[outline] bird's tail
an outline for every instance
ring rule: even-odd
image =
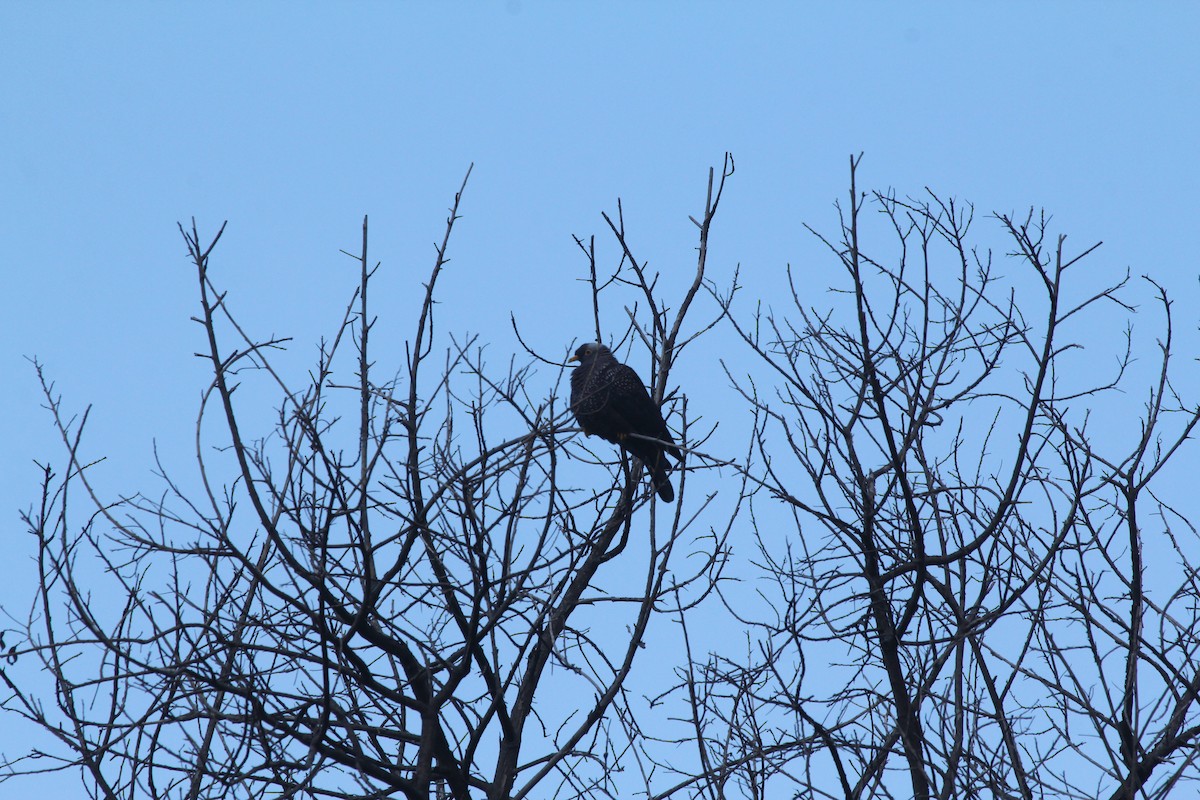
[[[675,496],[673,488],[668,476],[669,470],[666,465],[664,460],[660,454],[658,463],[652,466],[648,466],[648,470],[653,484],[659,497],[665,502],[669,503],[673,502]]]
[[[662,447],[656,443],[630,437],[624,443],[624,447],[641,461],[659,497],[665,502],[673,502],[675,495],[674,490],[669,479],[669,475],[672,469],[672,464],[667,458]]]

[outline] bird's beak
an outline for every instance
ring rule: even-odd
[[[567,363],[575,362],[579,360],[577,355],[572,355],[567,359]]]

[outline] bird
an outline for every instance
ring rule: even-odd
[[[618,361],[607,346],[598,342],[589,342],[580,346],[567,361],[577,363],[571,375],[571,410],[585,434],[594,435],[619,446],[639,459],[645,467],[659,497],[668,504],[674,500],[674,491],[668,476],[672,467],[665,454],[679,461],[681,456],[659,408],[634,369]],[[639,434],[657,441],[630,435]]]

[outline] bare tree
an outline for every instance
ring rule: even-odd
[[[1165,291],[1150,280],[1162,324],[1154,374],[1137,373],[1133,333],[1118,321],[1132,309],[1128,276],[1104,286],[1082,272],[1096,245],[1072,252],[1041,215],[996,217],[1016,275],[1007,284],[990,252],[977,246],[971,207],[931,194],[920,200],[859,192],[852,158],[850,193],[836,238],[819,237],[837,267],[833,307],[811,291],[816,265],[790,276],[788,306],[740,312],[731,291],[713,292],[757,366],[726,369],[756,419],[750,459],[743,466],[752,488],[747,514],[756,543],[753,592],[724,592],[727,608],[750,631],[744,647],[693,660],[675,691],[689,707],[690,728],[675,743],[697,747],[700,770],[680,770],[660,794],[701,797],[1132,798],[1196,792],[1200,685],[1200,542],[1183,498],[1171,499],[1166,473],[1185,451],[1200,416],[1200,405],[1173,388],[1172,308]],[[1144,399],[1140,415],[1119,404],[1126,392]]]
[[[931,194],[916,199],[858,191],[856,158],[836,237],[817,236],[837,274],[832,294],[813,293],[815,266],[790,275],[787,302],[742,312],[737,276],[727,291],[707,279],[710,228],[733,164],[710,174],[694,270],[669,299],[628,232],[622,208],[604,218],[615,255],[598,257],[595,237],[577,238],[591,291],[592,334],[640,368],[683,448],[676,505],[658,504],[636,461],[579,434],[560,395],[567,352],[540,353],[512,322],[526,355],[495,371],[479,335],[452,336],[435,329],[436,296],[463,192],[457,194],[402,355],[374,343],[366,220],[357,261],[358,283],[340,324],[300,383],[276,366],[283,339],[257,339],[213,279],[215,237],[182,230],[197,277],[203,354],[213,373],[196,422],[197,482],[185,481],[160,464],[161,490],[106,499],[94,484],[82,437],[88,414],[74,420],[37,366],[67,453],[62,468],[44,467],[42,501],[25,516],[36,543],[41,591],[19,630],[6,630],[9,662],[43,664],[53,686],[15,680],[6,665],[4,708],[53,734],[62,749],[7,760],[0,780],[49,769],[82,769],[95,797],[465,797],[1156,798],[1195,790],[1200,724],[1200,540],[1178,486],[1200,410],[1179,388],[1172,302],[1153,280],[1099,282],[1086,269],[1097,247],[1072,251],[1042,215],[995,217],[1008,257],[994,260],[969,206]],[[713,429],[699,430],[671,376],[690,345],[723,332],[747,356],[725,365],[751,433],[737,465],[704,455]],[[677,683],[663,694],[641,699],[635,669],[654,623],[678,636]],[[1145,358],[1127,321],[1144,286],[1161,326],[1153,360]],[[687,487],[701,469],[726,468],[724,505]],[[712,637],[717,607],[746,637]],[[269,421],[256,399],[269,389],[276,401]]]
[[[687,316],[704,283],[707,238],[732,161],[710,177],[694,277],[671,305],[660,294],[655,273],[633,257],[622,219],[609,220],[619,250],[612,270],[597,269],[594,240],[586,247],[597,337],[651,358],[653,396],[669,409],[669,423],[689,451],[675,506],[657,505],[637,465],[608,447],[587,449],[559,395],[565,350],[493,371],[478,335],[455,338],[435,328],[435,289],[443,273],[463,191],[457,193],[402,356],[374,340],[368,229],[364,218],[356,289],[339,326],[300,385],[271,361],[287,339],[259,339],[218,284],[214,252],[222,232],[205,241],[195,225],[181,231],[197,278],[202,354],[213,374],[196,420],[196,486],[159,464],[162,489],[107,499],[94,487],[83,437],[88,414],[72,418],[39,364],[37,370],[67,453],[62,467],[45,466],[41,502],[24,517],[36,540],[40,590],[11,657],[43,664],[53,684],[49,693],[1,673],[9,691],[3,707],[53,734],[62,748],[8,759],[0,780],[50,769],[82,769],[90,794],[102,798],[599,797],[615,795],[613,773],[640,735],[626,686],[649,628],[679,595],[700,596],[717,580],[724,553],[718,536],[690,533],[708,500],[688,502],[685,471],[703,467],[702,434],[689,427],[683,395],[670,392],[672,368],[691,343],[713,325],[692,326]],[[274,420],[247,397],[249,387],[278,397]],[[681,543],[691,555],[677,572]]]

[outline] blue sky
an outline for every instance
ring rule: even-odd
[[[4,372],[0,512],[8,556],[0,562],[0,606],[18,611],[28,595],[31,549],[16,514],[36,499],[36,460],[59,457],[27,355],[42,359],[70,408],[93,404],[89,441],[115,486],[143,488],[151,482],[152,446],[186,464],[199,392],[204,388],[194,287],[175,222],[196,218],[203,232],[230,221],[216,259],[218,279],[261,332],[293,335],[296,366],[308,363],[319,336],[333,330],[355,281],[354,265],[337,251],[356,248],[363,214],[371,215],[373,255],[385,264],[378,297],[395,297],[398,319],[430,264],[452,194],[474,161],[443,295],[445,326],[479,332],[501,361],[518,348],[507,326],[512,311],[541,352],[555,353],[586,332],[589,309],[573,235],[604,234],[600,213],[620,198],[643,255],[666,274],[690,264],[707,168],[732,150],[738,164],[713,236],[713,275],[720,281],[740,262],[750,292],[779,291],[785,263],[809,265],[815,286],[831,267],[800,223],[833,231],[832,201],[845,195],[848,154],[864,152],[862,184],[916,194],[926,187],[975,202],[981,213],[1047,207],[1075,245],[1106,241],[1093,267],[1107,275],[1152,273],[1185,303],[1196,297],[1197,261],[1192,240],[1200,212],[1200,68],[1194,52],[1200,5],[1111,3],[896,4],[512,3],[468,4],[0,4],[0,367]],[[13,748],[8,727],[0,724],[0,751]],[[691,366],[693,380],[722,381]]]

